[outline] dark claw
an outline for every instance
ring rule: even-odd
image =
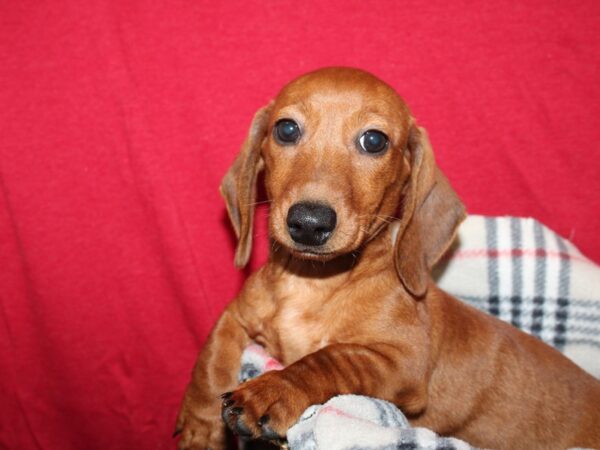
[[[221,412],[222,418],[225,424],[226,424],[235,432],[234,425],[237,420],[237,416],[239,416],[243,411],[243,407],[233,407],[231,405],[227,406],[223,406]]]
[[[253,434],[252,432],[244,422],[241,416],[238,416],[234,432],[242,438],[250,438],[254,435]]]
[[[243,408],[241,407],[232,407],[228,412],[229,415],[241,415],[243,412]]]
[[[260,417],[257,423],[259,427],[261,427],[267,423],[270,419],[271,418],[267,415],[264,415]]]
[[[223,401],[222,416],[223,420],[232,431],[243,439],[252,437],[253,433],[243,421],[242,417],[243,407],[237,406],[232,406],[235,402],[231,399],[228,398]]]
[[[173,439],[177,437],[180,433],[181,435],[182,429],[180,428],[177,429],[176,428],[172,435],[172,437]]]
[[[265,424],[261,426],[261,438],[268,440],[275,441],[283,439],[283,437],[276,433],[269,425]]]
[[[257,424],[261,429],[261,438],[268,440],[280,440],[283,438],[277,434],[268,424],[270,420],[270,415],[263,415],[258,420]]]

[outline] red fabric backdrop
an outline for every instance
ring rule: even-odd
[[[1,2],[0,16],[0,447],[12,449],[168,449],[174,446],[170,438],[176,410],[198,350],[223,306],[237,291],[245,274],[233,270],[233,241],[217,186],[243,139],[254,111],[269,100],[285,82],[304,72],[326,65],[350,65],[368,69],[399,89],[421,124],[428,128],[439,162],[472,213],[534,216],[571,239],[589,256],[600,262],[600,180],[598,176],[600,139],[600,2],[595,0],[510,2],[432,1],[212,1],[18,1]],[[265,258],[264,209],[260,214],[254,268]]]

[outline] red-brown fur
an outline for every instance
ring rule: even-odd
[[[470,307],[437,288],[428,276],[431,268],[449,246],[464,215],[464,207],[435,163],[425,130],[416,126],[405,103],[390,87],[369,74],[354,69],[330,68],[311,73],[288,84],[271,104],[259,110],[239,156],[221,185],[239,241],[235,264],[243,267],[250,256],[257,173],[264,169],[267,196],[271,202],[270,231],[273,246],[268,263],[248,278],[243,288],[218,321],[198,359],[177,420],[181,449],[223,449],[223,431],[220,394],[232,390],[225,403],[242,409],[225,416],[233,430],[241,420],[244,429],[259,437],[264,431],[257,422],[268,415],[268,429],[282,437],[308,405],[324,402],[336,394],[357,393],[388,400],[398,405],[414,425],[428,427],[440,434],[459,437],[477,446],[492,448],[560,449],[574,446],[600,447],[600,383],[555,350],[511,326]],[[291,204],[302,200],[325,201],[337,211],[339,225],[319,256],[298,249],[286,231],[286,215]],[[251,341],[256,341],[288,367],[281,371],[267,373],[238,387],[236,381],[242,349]],[[390,149],[375,158],[356,149],[356,136],[368,129],[380,129],[390,138]],[[272,128],[280,118],[292,118],[303,125],[302,139],[293,147],[282,147],[273,139]]]

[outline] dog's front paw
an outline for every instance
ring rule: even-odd
[[[221,419],[218,415],[212,414],[207,414],[206,409],[197,406],[186,398],[179,413],[173,437],[181,436],[178,445],[178,450],[221,450],[225,449],[225,429]]]
[[[309,396],[299,388],[285,378],[283,371],[273,371],[264,374],[243,384],[237,390],[223,394],[222,417],[229,428],[236,434],[245,439],[259,438],[267,440],[284,440],[288,429],[294,424],[302,413],[310,404]]]

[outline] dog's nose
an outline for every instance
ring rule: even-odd
[[[336,212],[331,208],[320,203],[300,202],[291,206],[288,212],[287,219],[288,230],[291,237],[295,242],[310,246],[318,246],[322,245],[328,240],[336,226]]]

